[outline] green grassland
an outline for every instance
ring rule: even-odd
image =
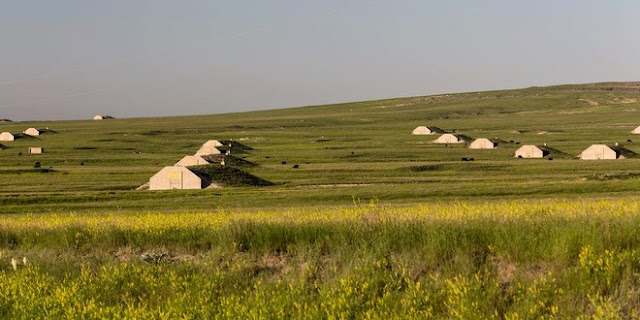
[[[401,203],[453,199],[483,199],[567,197],[592,197],[633,195],[640,186],[640,180],[635,178],[640,160],[631,158],[623,161],[580,161],[573,158],[592,143],[621,144],[633,152],[640,153],[640,140],[628,133],[640,124],[640,86],[634,83],[589,84],[408,98],[233,114],[179,117],[45,122],[0,123],[0,131],[20,132],[28,127],[49,128],[56,132],[4,143],[7,148],[0,151],[0,211],[6,213],[27,212],[125,210],[133,211],[148,210],[179,211],[277,206],[330,205],[350,203],[353,198]],[[172,165],[185,155],[193,154],[207,139],[232,140],[251,146],[252,150],[237,155],[260,166],[242,169],[277,185],[264,188],[234,188],[188,192],[160,192],[134,191],[163,166]],[[494,150],[469,150],[464,145],[448,146],[430,144],[435,136],[411,136],[411,130],[418,125],[431,125],[475,137],[499,138],[507,141]],[[513,159],[512,154],[520,145],[525,144],[546,144],[562,152],[552,155],[554,161]],[[36,161],[55,171],[50,173],[28,172]],[[27,146],[44,146],[46,153],[42,155],[26,155]],[[475,162],[460,162],[461,157],[475,158]],[[607,180],[590,179],[598,176],[610,176]]]
[[[592,317],[597,319],[640,317],[638,294],[640,283],[640,202],[628,200],[604,201],[555,201],[541,203],[472,204],[464,202],[394,208],[369,203],[353,207],[255,211],[222,211],[205,213],[89,214],[40,214],[11,216],[0,225],[0,317],[5,318],[44,319],[56,318],[221,319],[326,319],[394,318],[521,319]],[[15,258],[15,268],[8,263]]]
[[[640,124],[640,83],[602,83],[417,97],[220,115],[76,121],[0,123],[0,131],[21,132],[29,127],[50,128],[53,132],[3,143],[0,152],[0,319],[111,318],[164,319],[336,319],[451,318],[462,319],[640,318],[640,156],[640,137],[629,133]],[[157,191],[137,190],[156,172],[190,154],[211,138],[249,145],[250,150],[233,149],[227,172],[218,166],[198,167],[199,174],[227,178],[227,187],[218,189]],[[463,145],[432,145],[435,136],[413,136],[410,131],[418,125],[435,126],[476,138],[503,139],[495,150],[472,150]],[[629,150],[625,159],[588,161],[575,157],[592,143],[617,144]],[[523,144],[545,144],[556,150],[545,159],[516,159],[512,153]],[[43,146],[46,154],[27,155],[28,146]]]

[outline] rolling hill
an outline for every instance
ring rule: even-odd
[[[578,197],[596,198],[635,195],[640,188],[640,159],[631,158],[611,161],[580,161],[575,158],[582,150],[595,143],[618,144],[633,153],[640,153],[640,138],[629,133],[640,124],[640,82],[572,85],[414,97],[255,112],[214,115],[128,119],[40,122],[1,122],[0,131],[19,133],[28,127],[51,128],[46,134],[2,143],[5,148],[0,151],[0,213],[122,210],[127,211],[176,211],[242,207],[253,208],[341,205],[370,200],[398,203],[429,202],[458,199],[488,201],[510,198],[535,199]],[[276,185],[265,187],[234,187],[212,190],[155,192],[135,190],[165,165],[171,165],[187,154],[192,154],[208,139],[232,140],[252,148],[235,156],[257,165],[242,169]],[[418,125],[436,126],[445,130],[477,138],[499,139],[504,142],[495,150],[471,150],[462,145],[440,145],[429,143],[438,136],[413,136],[410,131]],[[545,144],[557,152],[553,159],[515,159],[512,155],[521,144]],[[46,149],[43,155],[27,155],[28,146],[41,146]],[[38,161],[46,170],[31,170]],[[592,179],[597,176],[610,177],[606,179]],[[471,157],[475,161],[460,161]]]

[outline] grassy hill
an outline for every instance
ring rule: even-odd
[[[265,180],[228,165],[224,167],[218,164],[212,164],[208,165],[203,165],[190,167],[191,171],[207,181],[222,185],[224,187],[259,186],[270,186],[274,184]]]
[[[1,123],[0,131],[20,132],[29,126],[51,128],[42,136],[3,143],[7,148],[0,151],[0,249],[0,316],[9,319],[89,318],[130,319],[194,318],[339,319],[575,319],[631,319],[640,317],[640,232],[640,200],[636,195],[640,187],[640,140],[628,132],[640,124],[640,83],[608,83],[407,98],[259,112],[207,116],[30,123]],[[200,176],[229,186],[221,189],[156,191],[135,190],[165,165],[171,165],[212,138],[233,144],[225,163],[191,167]],[[464,145],[432,145],[435,136],[413,136],[410,131],[418,125],[436,126],[457,134],[500,141],[498,150],[470,150]],[[575,156],[594,142],[612,145],[627,158],[623,160],[581,161]],[[550,155],[543,159],[516,159],[512,154],[523,144],[545,145]],[[27,155],[28,146],[44,146],[44,155]]]
[[[640,153],[640,138],[628,133],[640,124],[640,83],[601,83],[416,97],[267,111],[201,116],[74,121],[0,123],[0,131],[19,133],[29,127],[48,128],[52,131],[35,138],[25,138],[3,143],[5,149],[0,150],[0,212],[97,211],[116,208],[126,211],[155,210],[171,211],[242,207],[259,209],[272,206],[331,205],[352,203],[354,199],[401,203],[438,201],[450,199],[479,199],[483,201],[508,198],[603,197],[634,194],[640,187],[640,159],[631,158],[618,161],[579,161],[574,157],[593,143],[619,144],[632,153]],[[235,156],[258,165],[242,169],[276,185],[267,187],[233,187],[215,190],[153,192],[136,189],[164,166],[173,164],[183,156],[194,153],[202,143],[210,139],[233,141],[251,148]],[[429,143],[437,136],[413,136],[410,131],[418,125],[433,126],[475,138],[499,139],[503,141],[496,150],[471,150],[462,145],[443,146]],[[554,160],[516,159],[511,155],[522,144],[544,144],[555,150]],[[44,155],[27,155],[28,146],[45,147]],[[49,171],[32,171],[36,161]],[[594,176],[614,177],[606,180],[589,179]],[[464,162],[460,158],[475,158]]]

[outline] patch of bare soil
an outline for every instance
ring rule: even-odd
[[[136,253],[132,248],[128,247],[123,247],[125,248],[120,248],[116,251],[115,255],[115,259],[121,262],[128,262],[132,260],[136,255]]]
[[[124,247],[118,249],[114,254],[115,259],[120,262],[129,262],[135,260],[139,260],[147,263],[156,264],[166,262],[193,262],[197,261],[197,257],[193,254],[172,252],[162,248],[158,248],[141,252],[139,250],[129,247]]]
[[[261,257],[260,256],[258,263],[261,266],[271,269],[281,269],[287,264],[287,260],[285,256],[283,255],[265,255]]]
[[[625,97],[619,98],[617,97],[610,101],[610,103],[615,104],[629,104],[637,102],[637,98],[623,98]]]
[[[517,269],[516,264],[512,262],[505,259],[498,259],[496,262],[496,272],[502,284],[508,284],[512,282],[515,278],[516,271]]]
[[[276,279],[288,274],[294,270],[292,266],[289,261],[285,255],[274,254],[272,255],[266,255],[262,256],[256,261],[255,268],[254,272],[259,273],[266,273],[272,277]]]
[[[565,114],[570,115],[581,114],[590,113],[593,111],[586,110],[583,110],[579,111],[562,111],[557,113],[560,114]]]
[[[597,102],[592,100],[586,99],[578,99],[578,101],[586,102],[587,103],[592,106],[597,106],[600,104]]]
[[[137,188],[135,189],[138,190],[148,190],[150,188],[150,184],[148,182],[144,184]]]

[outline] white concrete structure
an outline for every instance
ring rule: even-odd
[[[471,149],[494,149],[496,146],[496,144],[488,139],[484,138],[479,138],[475,140],[469,145],[470,150]]]
[[[187,167],[191,166],[204,165],[209,164],[209,162],[200,156],[186,156],[181,159],[181,160],[177,162],[174,166]]]
[[[444,131],[436,127],[418,126],[413,130],[412,134],[415,135],[430,135],[434,134],[443,133]]]
[[[203,147],[220,147],[224,146],[220,141],[216,140],[210,140],[208,141],[201,146]]]
[[[197,156],[209,155],[216,154],[221,154],[221,151],[216,148],[217,147],[209,146],[203,146],[194,154]]]
[[[42,154],[44,151],[45,150],[41,147],[29,147],[28,149],[28,153],[31,154]]]
[[[455,135],[446,133],[448,134],[444,134],[437,139],[433,141],[434,143],[447,144],[451,144],[464,143],[465,141],[459,137]]]
[[[610,160],[617,159],[617,153],[612,149],[606,145],[602,144],[594,144],[588,148],[583,151],[580,155],[580,159],[585,160],[601,160],[608,159]]]
[[[534,145],[524,145],[518,149],[515,153],[515,157],[518,158],[543,158],[545,155],[543,150],[538,147]]]
[[[630,133],[635,134],[640,134],[640,126],[636,128]]]
[[[115,119],[111,116],[107,115],[98,115],[100,114],[93,116],[93,120],[98,120],[111,119]]]
[[[25,134],[31,136],[38,136],[40,135],[40,131],[38,129],[34,128],[29,128],[23,132]]]
[[[185,167],[170,166],[164,168],[150,178],[149,185],[149,190],[161,190],[184,189],[202,189],[203,185],[202,179],[197,175]]]
[[[13,141],[15,140],[15,136],[9,132],[3,132],[1,133],[0,134],[0,141]]]

